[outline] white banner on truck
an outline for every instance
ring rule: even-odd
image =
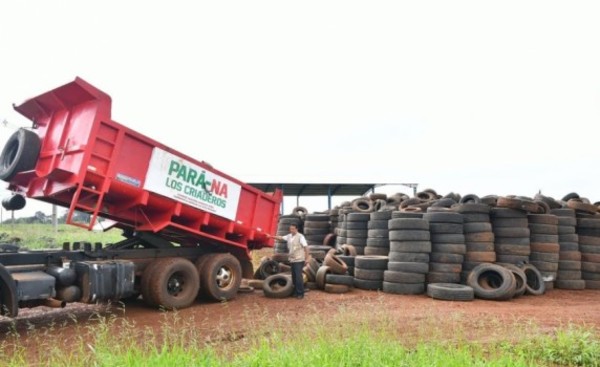
[[[194,207],[223,217],[235,221],[241,190],[241,186],[219,175],[159,148],[154,148],[144,185],[144,189],[160,194]]]

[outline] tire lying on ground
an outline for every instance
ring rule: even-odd
[[[473,288],[476,297],[489,300],[509,300],[514,296],[516,288],[516,281],[514,275],[507,269],[495,264],[484,263],[475,267],[468,276],[467,281],[467,285]]]
[[[515,265],[506,263],[507,264],[497,264],[506,268],[512,272],[515,278],[516,284],[515,292],[514,297],[519,297],[526,293],[527,289],[527,278],[525,274],[522,269],[521,269]]]
[[[472,287],[464,285],[451,283],[430,283],[427,287],[427,295],[433,299],[453,301],[470,301],[474,299],[474,291]]]
[[[292,281],[291,276],[283,274],[276,274],[270,276],[264,280],[263,287],[263,291],[266,297],[271,298],[285,298],[289,297],[293,294],[294,288]]]
[[[544,281],[542,275],[536,267],[530,264],[525,264],[520,266],[521,270],[525,273],[527,281],[526,284],[526,293],[533,295],[543,295],[546,289]]]

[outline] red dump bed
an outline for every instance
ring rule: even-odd
[[[275,233],[282,195],[280,191],[267,194],[241,182],[201,161],[196,160],[159,143],[116,122],[111,119],[111,97],[81,79],[72,82],[27,101],[14,108],[33,122],[38,128],[34,130],[41,140],[41,148],[35,170],[22,172],[10,179],[10,188],[37,199],[69,208],[67,222],[90,229],[99,216],[117,221],[119,227],[158,233],[164,238],[188,246],[200,244],[225,244],[242,248],[259,248],[273,242],[266,239],[266,233]],[[74,222],[76,211],[89,213],[91,220],[85,223]]]

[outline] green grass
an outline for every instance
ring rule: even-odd
[[[0,224],[0,234],[2,241],[9,241],[14,238],[18,238],[21,246],[30,249],[56,249],[61,248],[64,242],[101,242],[104,244],[117,242],[123,239],[120,229],[112,229],[106,232],[89,231],[75,226],[63,224],[59,225],[57,232],[54,232],[52,225],[48,224]]]
[[[35,364],[50,366],[236,366],[242,367],[309,366],[327,367],[332,366],[449,366],[600,366],[600,337],[594,329],[576,326],[566,326],[549,333],[530,326],[521,330],[517,324],[514,330],[520,334],[526,329],[528,332],[515,341],[512,335],[493,341],[479,342],[454,336],[468,334],[459,323],[455,328],[458,333],[445,337],[421,337],[416,340],[404,339],[396,332],[397,328],[384,317],[375,322],[363,318],[364,314],[354,315],[343,313],[324,320],[322,315],[311,315],[294,327],[285,320],[272,317],[270,325],[263,320],[248,320],[248,330],[242,333],[221,330],[212,335],[205,334],[192,320],[184,320],[176,313],[162,313],[163,323],[160,332],[129,323],[124,319],[113,316],[99,317],[94,322],[76,325],[72,340],[57,343],[56,330],[34,330],[29,333],[29,345],[36,345],[33,350],[22,344],[19,334],[11,333],[0,344],[0,366],[19,366]]]

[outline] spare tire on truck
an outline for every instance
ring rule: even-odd
[[[0,156],[0,180],[9,181],[18,173],[31,170],[35,168],[39,155],[41,144],[40,140],[36,133],[25,129],[20,129],[9,137]]]

